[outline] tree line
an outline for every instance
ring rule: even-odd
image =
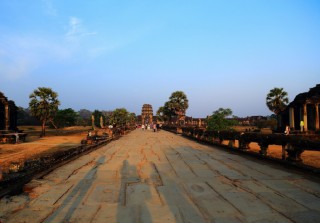
[[[42,124],[42,135],[45,135],[45,128],[48,123],[55,128],[59,128],[78,125],[81,126],[104,127],[110,125],[117,126],[131,125],[136,123],[137,119],[136,114],[128,111],[124,108],[119,108],[112,111],[103,111],[95,110],[92,112],[83,108],[77,112],[71,108],[63,109],[59,109],[60,102],[58,99],[58,93],[49,88],[44,87],[40,87],[32,92],[29,97],[29,108],[25,109],[21,107],[18,108],[18,125],[25,125]],[[189,106],[189,101],[186,94],[182,91],[176,91],[171,94],[168,101],[158,109],[156,114],[159,121],[170,123],[173,120],[180,125],[184,125],[184,122],[187,110]],[[208,130],[229,130],[232,126],[237,125],[236,117],[232,115],[232,110],[229,108],[220,108],[213,112],[206,120]],[[282,88],[273,88],[267,95],[266,100],[266,104],[269,109],[277,115],[278,115],[285,110],[289,100],[288,95]]]
[[[114,127],[118,126],[131,125],[135,124],[136,120],[136,116],[135,113],[130,112],[123,108],[118,108],[112,111],[101,111],[97,110],[91,111],[86,109],[82,109],[77,112],[71,108],[63,109],[59,109],[60,102],[58,99],[58,93],[47,87],[39,87],[32,92],[29,96],[30,101],[29,104],[29,108],[18,107],[18,125],[42,125],[42,131],[41,135],[45,137],[45,130],[47,125],[48,125],[57,129],[59,128],[78,125],[79,126],[92,126],[92,128],[99,127],[107,127],[111,125]]]

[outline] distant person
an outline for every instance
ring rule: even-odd
[[[17,131],[15,134],[16,139],[16,143],[19,143],[19,133]]]
[[[285,135],[289,135],[290,133],[290,128],[287,124],[285,131]]]
[[[304,130],[304,121],[302,119],[300,122],[300,131],[303,132]]]
[[[153,131],[156,132],[157,128],[156,124],[153,124]]]
[[[145,128],[145,126],[146,125],[142,124],[141,128],[144,132]]]

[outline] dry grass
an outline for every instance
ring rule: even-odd
[[[47,129],[45,137],[39,137],[41,132],[41,126],[19,126],[19,129],[24,131],[27,135],[26,142],[22,142],[17,144],[0,144],[0,165],[4,167],[8,166],[13,162],[22,162],[25,160],[30,159],[34,157],[40,156],[45,153],[47,154],[71,148],[72,147],[78,146],[81,144],[81,140],[85,138],[90,127],[71,127],[59,129],[58,133],[55,129]]]

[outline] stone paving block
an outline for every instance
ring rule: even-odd
[[[17,223],[36,222],[43,222],[43,221],[53,210],[52,208],[43,206],[41,209],[35,208],[25,208],[23,212],[19,212],[12,214],[9,218],[4,220],[3,222],[8,223]]]
[[[174,222],[189,222],[187,221],[183,221],[183,217],[179,211],[178,207],[174,206],[152,205],[154,204],[148,204],[141,206],[141,218],[142,222],[148,223],[149,222],[155,223]]]
[[[284,213],[289,218],[293,220],[293,222],[311,223],[315,223],[319,222],[320,216],[320,212],[318,211],[310,210],[298,212],[291,212],[288,208],[288,212]]]
[[[232,192],[243,192],[243,190],[242,189],[238,187],[230,180],[224,177],[221,176],[210,179],[206,179],[206,183],[208,183],[208,185],[218,193],[221,194]]]
[[[96,173],[95,177],[95,181],[102,182],[107,182],[105,183],[112,182],[120,181],[117,170],[110,170],[99,168]]]
[[[213,190],[205,183],[192,183],[194,184],[188,183],[190,184],[185,185],[185,188],[192,200],[201,211],[201,213],[209,219],[215,218],[226,219],[231,217],[235,218],[241,214],[233,205]]]
[[[98,206],[85,206],[81,203],[76,205],[72,204],[67,204],[69,205],[62,206],[55,210],[51,215],[47,216],[43,222],[45,223],[64,222],[91,222],[98,210]]]
[[[155,187],[147,184],[141,183],[133,183],[135,184],[131,184],[127,185],[126,190],[126,206],[141,204],[146,204],[146,203],[155,205],[156,204],[161,206],[162,202],[158,193]]]
[[[185,163],[178,160],[174,160],[170,161],[173,168],[175,172],[176,174],[177,172],[178,177],[185,179],[188,178],[192,178],[196,177],[195,173],[192,172],[192,171]]]
[[[313,181],[315,182],[305,179],[301,178],[303,179],[297,179],[289,182],[297,186],[301,189],[313,194],[318,197],[320,198],[320,189],[319,182]]]
[[[289,181],[282,179],[280,179],[276,178],[278,179],[268,180],[262,180],[258,181],[260,182],[266,186],[273,189],[273,190],[281,192],[287,192],[291,190],[296,190],[297,188],[297,186],[296,186]]]
[[[196,175],[197,176],[201,178],[212,178],[216,176],[218,176],[218,174],[209,169],[207,165],[201,164],[189,164],[189,165],[192,169],[193,171]]]
[[[130,222],[134,222],[131,215],[131,218],[130,215],[130,209],[126,209],[119,204],[115,204],[104,203],[100,204],[98,209],[93,218],[91,222],[98,223],[110,223],[123,222],[125,223]]]
[[[272,179],[280,179],[284,180],[286,179],[290,180],[303,178],[302,177],[302,176],[292,171],[289,171],[280,167],[275,164],[266,164],[264,168],[259,163],[256,168],[256,166],[255,165],[255,169],[260,170],[258,171],[264,172],[268,175],[272,177],[274,178]],[[267,167],[268,171],[266,172],[265,168],[266,169]]]
[[[85,198],[82,202],[83,204],[90,205],[98,205],[102,203],[118,203],[119,201],[119,196],[120,192],[119,190],[120,186],[118,185],[121,183],[108,183],[98,182],[100,183],[95,183],[91,188],[89,192],[87,193]]]
[[[73,211],[73,212],[69,214],[69,212],[65,213],[66,212],[61,213],[61,216],[63,216],[63,218],[60,218],[62,220],[60,221],[59,218],[53,219],[52,223],[53,222],[69,222],[86,223],[91,222],[94,218],[99,209],[99,206],[97,205],[82,205],[78,207]],[[48,223],[48,221],[44,221],[47,223]]]
[[[249,216],[253,213],[257,215],[273,214],[273,211],[271,207],[266,204],[254,195],[243,192],[230,192],[221,194],[226,200],[231,203],[233,207],[237,208],[244,216]]]
[[[278,211],[279,212],[283,213],[289,210],[293,212],[307,211],[308,209],[302,205],[289,198],[271,191],[272,192],[266,192],[258,193],[259,198],[260,198],[274,209]]]
[[[245,189],[247,191],[254,193],[260,194],[264,192],[273,192],[275,191],[271,189],[266,186],[265,185],[260,183],[259,181],[253,179],[251,180],[244,180],[236,182],[236,186],[237,185],[241,188]]]
[[[30,205],[35,206],[44,206],[44,205],[49,207],[53,206],[61,201],[67,192],[73,188],[73,184],[60,184],[50,188],[50,190],[48,190],[48,193],[44,193],[42,194],[38,197],[30,201]]]
[[[227,178],[236,180],[237,179],[250,179],[250,176],[244,174],[236,170],[241,167],[239,167],[234,169],[229,167],[223,163],[211,159],[207,159],[206,161],[211,170],[216,171],[221,175],[227,177]]]
[[[248,216],[243,216],[245,217],[241,218],[242,222],[253,223],[261,222],[262,223],[290,223],[295,222],[297,221],[293,221],[285,216],[275,213],[268,213],[256,215],[254,212]]]
[[[292,190],[285,193],[285,195],[298,203],[307,207],[310,209],[315,210],[320,212],[320,198],[315,196],[315,195],[309,193],[301,190],[299,189],[295,190]]]
[[[206,222],[203,218],[202,214],[200,213],[199,209],[192,201],[188,196],[186,196],[182,189],[178,186],[173,183],[174,184],[169,184],[165,186],[158,187],[158,190],[164,205],[165,206],[169,206],[171,212],[174,212],[174,215],[176,219],[180,219],[182,221],[176,221],[179,222],[198,222],[196,223]]]

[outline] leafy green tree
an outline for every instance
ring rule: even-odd
[[[258,129],[265,128],[276,129],[277,125],[277,119],[275,118],[269,118],[266,120],[260,120],[255,123],[255,125],[256,125]]]
[[[115,109],[112,114],[110,118],[110,121],[113,125],[118,126],[122,126],[126,125],[128,120],[129,114],[129,112],[124,108],[117,108],[119,109]]]
[[[273,88],[275,89],[271,89],[266,98],[266,104],[269,109],[277,115],[287,107],[289,101],[287,92],[282,89],[284,88]]]
[[[113,123],[112,124],[111,119],[113,111],[102,111],[103,116],[104,114],[105,120],[106,125],[112,125]]]
[[[30,100],[29,105],[31,113],[34,116],[40,120],[42,124],[42,131],[41,136],[45,136],[45,127],[46,123],[54,118],[58,110],[58,105],[59,107],[60,103],[58,99],[58,94],[55,92],[50,88],[43,87],[39,87],[39,88],[34,90],[29,96]]]
[[[207,130],[213,130],[218,131],[227,130],[231,130],[231,127],[238,124],[238,122],[233,119],[229,118],[232,116],[232,110],[229,108],[223,109],[225,108],[219,108],[218,110],[214,111],[212,115],[207,118]]]
[[[174,111],[169,108],[169,102],[166,102],[164,106],[159,107],[159,108],[156,113],[158,120],[165,122],[170,121],[173,116],[175,116],[175,115]]]
[[[29,108],[26,109],[22,107],[18,107],[17,114],[17,124],[18,126],[27,125],[39,125],[41,124],[38,119],[31,115],[31,112]]]
[[[53,120],[54,120],[54,124],[55,124],[57,128],[67,127],[68,126],[72,126],[76,125],[77,120],[78,116],[78,115],[73,109],[70,108],[66,109],[58,110],[56,115]]]
[[[103,123],[105,123],[105,118],[101,111],[97,110],[95,110],[92,114],[94,118],[94,126],[100,126],[100,119],[102,116],[103,120]]]
[[[92,124],[91,120],[92,112],[90,110],[84,109],[80,109],[78,112],[77,125],[86,126],[90,126]]]
[[[156,113],[157,119],[160,121],[166,121],[166,118],[164,114],[164,106],[163,106],[159,107],[159,108]]]
[[[131,125],[134,125],[136,123],[137,119],[136,114],[134,113],[129,113],[128,115],[128,119],[127,123]]]

